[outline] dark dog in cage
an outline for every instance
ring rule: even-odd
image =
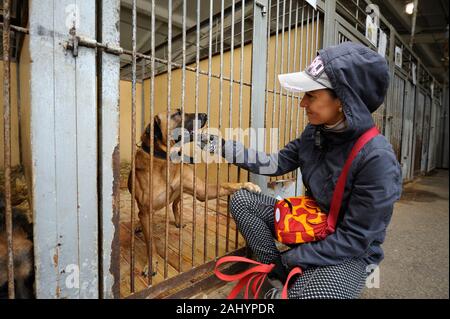
[[[13,238],[14,275],[15,291],[15,297],[21,299],[26,299],[34,297],[33,289],[34,275],[33,259],[32,226],[23,210],[16,208],[12,208]],[[8,252],[7,245],[7,238],[5,220],[5,209],[3,199],[3,194],[0,194],[0,299],[7,298],[8,294],[7,283],[8,279],[7,264],[7,256]]]
[[[184,165],[183,176],[180,176],[180,163],[170,163],[170,175],[166,180],[166,169],[167,165],[166,158],[167,152],[172,152],[172,148],[179,142],[181,134],[172,139],[173,133],[182,127],[182,118],[183,114],[179,108],[170,114],[170,122],[167,123],[167,113],[160,113],[154,117],[154,153],[153,169],[150,173],[150,124],[141,136],[141,145],[138,149],[135,156],[135,197],[139,211],[139,217],[147,247],[148,253],[151,245],[152,255],[156,257],[156,244],[149,236],[149,217],[156,211],[166,206],[166,186],[169,182],[169,202],[172,206],[176,227],[180,228],[180,197],[180,183],[183,182],[183,192],[194,196],[201,201],[205,201],[207,192],[209,199],[230,195],[240,189],[244,188],[254,192],[260,192],[260,187],[252,183],[221,183],[217,193],[217,184],[212,184],[205,186],[205,182],[196,177],[194,182],[194,175],[193,168],[189,165]],[[193,140],[195,126],[199,129],[204,127],[207,121],[207,115],[203,113],[198,113],[198,117],[193,113],[184,113],[185,138],[182,142],[189,142]],[[151,268],[147,266],[143,271],[143,275],[156,274],[156,260]],[[150,207],[149,174],[152,174],[153,197],[151,209]],[[128,182],[128,188],[131,194],[132,188],[132,176],[130,171]],[[169,132],[166,130],[169,123]]]

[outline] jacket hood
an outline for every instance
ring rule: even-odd
[[[348,127],[344,135],[346,139],[359,136],[367,130],[375,125],[371,113],[375,112],[383,103],[386,95],[389,83],[389,69],[386,60],[376,52],[365,46],[360,44],[349,42],[345,42],[341,44],[323,49],[318,52],[324,64],[324,69],[332,84],[335,92],[343,104],[343,110],[347,120]]]

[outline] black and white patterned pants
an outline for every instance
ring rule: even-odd
[[[246,240],[249,247],[260,262],[268,264],[279,258],[280,254],[275,244],[274,233],[274,207],[276,199],[266,195],[253,193],[246,190],[240,190],[233,195],[230,202],[230,207],[231,213],[241,233]],[[356,259],[349,259],[340,264],[331,266],[312,267],[305,270],[302,275],[297,278],[289,288],[289,299],[310,299],[325,298],[342,299],[357,298],[362,290],[364,286],[367,275],[366,270],[366,265],[362,260]]]

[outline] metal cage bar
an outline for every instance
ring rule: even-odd
[[[169,131],[170,133],[171,99],[172,77],[172,13],[172,0],[168,0],[168,44],[168,48],[167,55],[168,59],[167,78],[167,97],[166,124],[167,140],[166,163],[166,196],[165,219],[165,230],[164,253],[164,279],[168,278],[168,259],[169,223],[169,211],[170,197],[169,199],[170,187],[169,179],[170,173],[170,151],[169,153],[170,142]]]
[[[208,127],[210,119],[211,97],[211,83],[212,61],[212,39],[213,17],[213,0],[210,0],[210,4],[209,7],[210,11],[209,20],[210,27],[209,32],[209,40],[208,63],[208,74],[207,97],[207,109]],[[207,226],[208,208],[208,165],[205,165],[205,198],[204,221],[204,256],[203,261],[205,264],[207,257],[207,234],[208,230]],[[208,153],[206,151],[205,162],[208,163]]]
[[[242,124],[243,102],[243,89],[244,69],[243,67],[244,63],[244,42],[245,34],[244,30],[245,26],[245,0],[242,0],[241,13],[241,35],[240,58],[240,63],[239,98],[239,128],[242,128],[243,122]],[[237,227],[235,229],[235,249],[238,249],[239,233]],[[237,178],[240,183],[241,180],[241,174],[242,172],[240,166],[237,173]],[[243,142],[240,134],[239,140]]]
[[[133,294],[135,290],[135,275],[134,271],[135,267],[135,231],[134,233],[135,226],[134,222],[135,216],[135,201],[134,203],[135,195],[135,164],[136,142],[136,79],[137,81],[136,74],[136,47],[137,25],[137,15],[136,0],[132,0],[132,5],[132,68],[132,94],[131,135],[131,189],[132,187],[131,194],[132,199],[131,202],[131,222],[130,243],[131,247],[130,252],[130,290]]]
[[[197,0],[197,6],[196,10],[197,18],[196,46],[196,62],[195,85],[195,118],[198,119],[199,105],[199,81],[200,59],[200,12],[201,14],[200,0]],[[197,168],[196,161],[194,161],[193,166],[193,216],[192,248],[192,268],[195,264],[195,257],[196,233],[197,225],[197,220],[196,216],[197,208],[197,198],[196,200],[197,192]],[[196,119],[194,130],[194,140],[197,141],[198,137],[198,122]]]
[[[10,24],[10,12],[11,0],[3,0],[3,65],[3,112],[4,134],[4,167],[5,211],[5,217],[7,252],[7,267],[8,289],[8,298],[15,299],[14,276],[13,236],[12,216],[11,187],[11,91],[10,82],[11,78],[10,63],[10,33],[11,29]]]
[[[231,33],[230,56],[230,78],[231,80],[229,88],[230,89],[229,94],[229,128],[232,128],[233,103],[233,90],[234,68],[234,42],[235,32],[234,28],[235,20],[235,0],[232,0],[232,11],[231,15],[232,19],[231,22]],[[229,252],[229,247],[230,225],[230,212],[227,208],[226,224],[225,247],[225,253]],[[230,168],[231,164],[227,164],[227,182],[230,182]]]

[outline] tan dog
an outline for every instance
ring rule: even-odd
[[[154,117],[154,153],[153,170],[150,172],[150,126],[149,124],[141,137],[142,146],[137,151],[135,157],[135,197],[139,211],[139,216],[147,247],[147,252],[149,252],[151,240],[153,256],[157,253],[155,241],[150,239],[148,225],[150,214],[166,206],[166,152],[174,146],[176,141],[167,134],[167,113],[160,113]],[[194,195],[194,180],[193,167],[185,165],[182,176],[180,176],[180,163],[170,162],[169,189],[169,202],[172,206],[176,226],[180,228],[180,183],[183,182],[183,189],[186,194]],[[215,184],[211,184],[207,186],[208,199],[213,199],[222,196],[230,195],[240,189],[244,188],[253,192],[260,192],[260,187],[247,181],[246,183],[222,183],[219,187],[219,193]],[[184,139],[186,143],[192,140],[196,120],[200,129],[206,124],[207,115],[199,112],[197,120],[194,113],[184,113],[185,130],[189,133],[190,140]],[[174,130],[181,128],[182,120],[182,114],[179,109],[171,113],[169,126],[171,135]],[[206,191],[204,182],[196,177],[196,198],[201,201],[205,201]],[[149,173],[153,176],[153,198],[152,211],[150,210]],[[157,262],[153,262],[151,274],[155,275]],[[131,194],[131,171],[128,180],[128,188]],[[144,275],[148,275],[148,267],[145,268]]]

